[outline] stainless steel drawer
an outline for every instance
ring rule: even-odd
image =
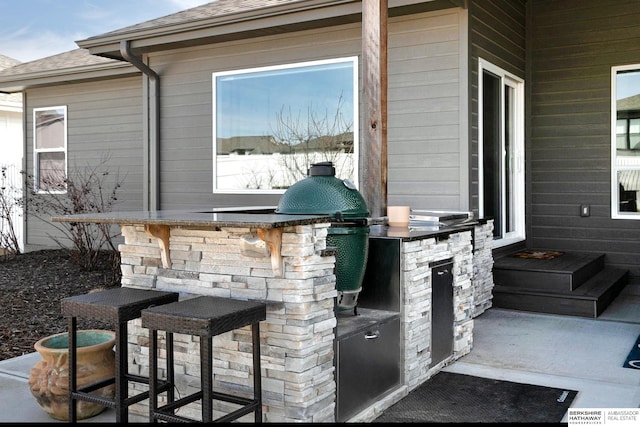
[[[352,330],[347,334],[338,337],[336,347],[337,370],[336,368],[337,396],[336,418],[338,422],[344,422],[359,412],[365,409],[385,394],[400,385],[400,320],[398,314],[394,314],[382,320],[372,319],[369,323]],[[361,315],[366,320],[366,311]]]

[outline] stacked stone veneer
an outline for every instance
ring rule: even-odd
[[[473,230],[419,240],[403,241],[401,249],[401,320],[403,383],[409,391],[415,389],[443,368],[471,351],[473,343],[473,319],[491,306],[493,285],[492,269],[493,265],[492,249],[493,231],[493,219],[474,226]],[[430,263],[453,259],[453,308],[454,313],[453,352],[450,357],[431,367],[431,357],[432,271]],[[372,422],[385,408],[396,402],[397,396],[391,396],[357,415],[357,421]]]
[[[475,307],[473,316],[476,317],[483,313],[488,309],[492,307],[492,298],[494,285],[492,269],[494,264],[492,252],[494,221],[489,219],[486,223],[475,226],[474,230],[473,259],[473,280],[474,303]]]
[[[161,255],[157,240],[146,234],[143,226],[130,225],[121,227],[125,242],[120,246],[123,286],[179,292],[182,298],[196,294],[265,301],[267,305],[267,318],[261,325],[263,420],[271,422],[334,422],[336,387],[334,376],[334,329],[336,322],[334,311],[334,299],[337,295],[334,271],[335,253],[326,249],[327,223],[284,228],[282,237],[283,277],[274,277],[270,257],[248,256],[241,252],[242,238],[256,239],[256,230],[249,228],[224,228],[217,230],[171,227],[170,232],[170,269],[162,268]],[[250,328],[246,327],[214,337],[214,385],[216,389],[247,397],[252,397],[253,377]],[[193,393],[200,388],[199,338],[174,333],[177,397]],[[129,331],[130,373],[149,375],[148,332],[138,319],[131,322]],[[177,414],[200,419],[199,403],[179,410]],[[238,407],[215,401],[216,417]],[[148,415],[147,400],[132,407],[132,412]],[[161,349],[159,366],[164,367],[166,353]],[[252,413],[240,420],[253,421]],[[131,388],[145,389],[145,385],[130,385]]]
[[[183,298],[198,295],[207,295],[267,301],[267,318],[261,325],[263,419],[269,422],[335,422],[336,384],[334,378],[334,299],[337,295],[334,271],[335,254],[325,246],[329,223],[285,228],[282,236],[283,277],[274,277],[270,257],[248,256],[241,251],[242,239],[256,240],[256,230],[248,228],[223,228],[219,230],[173,227],[170,233],[170,270],[162,267],[160,248],[156,239],[146,234],[142,225],[121,226],[125,242],[120,248],[123,286],[180,292]],[[470,352],[473,339],[473,318],[491,306],[491,293],[493,288],[491,247],[493,224],[487,221],[471,230],[434,238],[402,242],[402,289],[401,328],[403,383],[409,391],[419,386],[446,365]],[[214,337],[214,384],[216,388],[250,398],[253,380],[250,331],[248,327]],[[453,258],[454,326],[454,349],[451,357],[431,368],[431,263]],[[200,388],[199,338],[175,333],[174,340],[178,397],[193,393]],[[148,376],[148,331],[141,327],[140,320],[134,320],[129,326],[129,372]],[[362,419],[373,418],[393,403],[381,401]],[[179,414],[199,419],[200,407],[196,404],[180,410]],[[144,416],[148,413],[147,400],[132,407],[134,412]],[[217,402],[218,416],[234,408]],[[161,345],[160,366],[164,366],[164,350]],[[129,387],[144,390],[145,386],[135,384]],[[242,420],[252,421],[251,413]]]
[[[402,302],[401,319],[403,384],[407,387],[383,398],[357,415],[353,420],[359,422],[372,422],[385,410],[409,392],[422,384],[443,368],[471,351],[473,343],[473,318],[480,314],[480,309],[485,310],[491,306],[491,294],[493,287],[492,271],[493,261],[491,249],[493,229],[493,221],[474,226],[473,230],[436,238],[402,242],[401,253]],[[453,259],[453,286],[454,336],[453,355],[431,368],[431,326],[432,279],[431,262]]]
[[[429,238],[415,241],[406,241],[402,243],[402,275],[403,279],[401,321],[404,340],[404,382],[410,392],[433,375],[446,364],[466,354],[471,350],[474,306],[472,281],[473,271],[473,254],[471,242],[471,231],[466,231],[449,235],[446,239]],[[431,368],[431,330],[432,274],[430,263],[453,258],[453,300],[454,320],[454,338],[453,355],[448,359]]]

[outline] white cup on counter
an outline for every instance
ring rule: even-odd
[[[388,206],[387,209],[388,222],[389,226],[396,227],[408,227],[410,219],[410,206]]]

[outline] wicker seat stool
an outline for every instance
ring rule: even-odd
[[[259,322],[266,319],[266,304],[258,301],[248,301],[219,297],[199,296],[171,304],[149,308],[142,311],[142,326],[150,330],[149,351],[150,365],[149,369],[150,385],[150,421],[189,422],[198,420],[174,414],[176,410],[193,402],[201,400],[202,422],[226,422],[235,420],[254,411],[255,423],[262,422],[262,405]],[[158,407],[158,396],[161,392],[157,376],[158,368],[158,352],[157,345],[158,331],[165,331],[167,343],[173,340],[174,333],[200,336],[200,355],[201,387],[198,391],[175,401],[168,395],[166,405]],[[212,337],[236,329],[251,325],[254,381],[253,382],[253,398],[245,398],[226,393],[213,391],[212,366],[213,350]],[[234,403],[242,407],[213,420],[213,400]],[[167,381],[173,383],[174,371],[170,365],[173,358],[167,348]]]
[[[128,407],[149,397],[148,390],[131,397],[128,396],[129,381],[149,384],[149,378],[128,373],[128,321],[140,318],[142,309],[178,301],[179,293],[121,287],[64,298],[61,303],[63,316],[68,317],[69,349],[68,363],[69,367],[69,422],[77,422],[77,401],[81,400],[96,403],[116,410],[116,422],[128,422]],[[77,388],[77,318],[81,318],[105,321],[115,326],[115,376],[97,383]],[[115,383],[115,395],[113,399],[96,395],[91,392]],[[161,385],[165,389],[173,391],[173,385],[165,382]]]

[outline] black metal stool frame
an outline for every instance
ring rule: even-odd
[[[128,407],[149,397],[149,390],[128,398],[128,381],[145,384],[149,384],[149,378],[128,373],[128,321],[139,318],[143,308],[178,301],[178,293],[128,288],[115,288],[109,290],[65,298],[62,302],[62,312],[68,319],[69,349],[68,361],[69,371],[69,422],[73,423],[77,422],[77,402],[81,400],[99,404],[116,410],[116,423],[128,422]],[[77,317],[97,319],[115,324],[116,345],[115,358],[115,376],[101,381],[78,388],[77,383]],[[91,392],[115,383],[115,395],[113,399],[96,395]],[[165,382],[158,387],[173,394],[173,383]]]
[[[176,304],[144,310],[142,314],[143,324],[150,332],[149,352],[150,362],[150,395],[149,418],[151,422],[163,421],[174,422],[193,422],[193,419],[174,414],[176,410],[190,403],[201,400],[202,422],[231,422],[253,411],[255,423],[262,423],[260,332],[259,321],[266,319],[266,304],[213,297],[198,297],[194,300],[218,302],[219,303],[232,302],[250,305],[237,312],[219,316],[226,325],[215,326],[215,315],[211,318],[195,316],[191,319],[181,319],[179,313],[171,313],[170,308]],[[213,347],[212,336],[250,324],[252,331],[252,351],[254,375],[253,388],[253,399],[213,391],[212,378]],[[173,331],[200,336],[201,390],[177,400],[168,395],[166,405],[158,407],[157,396],[163,391],[157,377],[158,361],[158,347],[157,342],[158,330],[165,330],[167,338],[167,382],[174,382],[173,356],[168,344],[173,342]],[[242,407],[221,417],[213,419],[213,399],[241,405]],[[249,321],[242,322],[243,313]],[[190,304],[188,299],[181,304]]]

